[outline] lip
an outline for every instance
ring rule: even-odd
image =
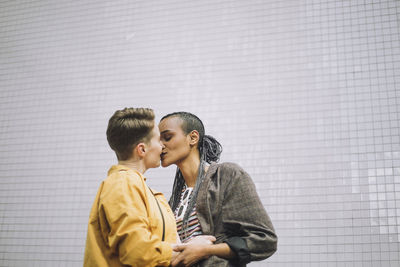
[[[163,159],[167,153],[166,152],[162,152],[164,153],[161,153],[160,158],[161,156],[161,160],[163,160]]]

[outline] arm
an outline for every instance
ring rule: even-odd
[[[190,266],[196,263],[201,260],[209,258],[211,256],[215,256],[229,260],[232,259],[236,259],[237,257],[236,253],[233,251],[227,243],[212,244],[210,241],[214,242],[215,238],[211,236],[198,236],[194,238],[194,240],[189,242],[185,244],[178,244],[173,248],[174,252],[180,252],[173,259],[171,262],[171,266]]]
[[[236,256],[227,244],[223,243],[219,244],[212,244],[216,241],[215,237],[206,235],[202,235],[194,238],[186,244],[179,244],[174,247],[174,251],[179,252],[178,256],[175,259],[171,261],[172,266],[190,266],[201,260],[208,258],[213,255],[223,258],[228,259],[234,258]]]
[[[275,233],[270,219],[261,201],[258,196],[255,186],[249,175],[241,168],[235,164],[225,164],[220,168],[223,168],[221,172],[221,181],[223,181],[225,189],[220,192],[223,193],[222,214],[222,222],[228,237],[224,242],[231,248],[236,256],[234,261],[245,264],[254,260],[261,260],[269,257],[277,250],[277,237]]]
[[[211,245],[193,246],[189,244],[178,246],[174,249],[181,252],[179,259],[184,265],[172,265],[175,266],[187,266],[194,262],[214,256],[230,260],[236,264],[244,264],[254,260],[261,260],[269,257],[276,251],[277,239],[271,222],[257,194],[254,184],[248,174],[235,164],[222,164],[217,176],[213,178],[218,187],[218,191],[212,191],[216,194],[218,194],[221,201],[222,208],[211,216],[219,216],[218,221],[223,227],[219,224],[218,228],[223,228],[225,238],[223,239],[222,243]],[[210,232],[215,232],[212,228]]]
[[[226,259],[232,259],[236,257],[236,255],[226,243],[219,243],[221,244],[217,244],[209,245],[206,250],[206,254],[210,256],[215,256]]]
[[[126,265],[141,266],[168,266],[172,255],[172,248],[170,244],[166,242],[162,242],[160,237],[152,233],[151,218],[149,218],[146,206],[147,197],[144,184],[138,179],[129,179],[126,177],[115,177],[105,188],[101,196],[99,207],[100,223],[104,241],[110,248],[112,252],[118,255],[121,262]]]

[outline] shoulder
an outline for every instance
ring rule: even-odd
[[[237,163],[229,162],[224,162],[222,163],[214,163],[210,165],[210,167],[214,167],[216,172],[220,172],[232,174],[235,173],[241,173],[245,172],[243,168],[239,165]]]
[[[219,179],[227,181],[245,180],[249,180],[251,178],[248,174],[241,166],[236,163],[230,162],[225,162],[221,163],[212,163],[209,168],[212,168],[213,175],[219,177]]]
[[[105,197],[111,195],[116,195],[123,194],[135,188],[140,191],[144,190],[144,181],[143,177],[139,174],[131,170],[123,170],[123,169],[116,172],[110,173],[106,179],[103,183],[103,192],[102,196]]]
[[[115,171],[111,172],[110,172],[105,182],[111,185],[115,184],[136,185],[142,184],[144,182],[144,178],[141,174],[136,171],[132,170],[128,168],[120,168]]]

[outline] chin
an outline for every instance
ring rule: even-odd
[[[171,163],[166,162],[168,161],[162,160],[161,161],[161,166],[163,167],[167,167],[171,165]]]
[[[160,167],[160,161],[156,162],[151,163],[150,167],[148,168],[156,168]]]

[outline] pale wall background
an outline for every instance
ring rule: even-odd
[[[155,108],[158,121],[165,113],[181,110],[192,111],[203,119],[208,134],[214,135],[224,146],[223,161],[236,161],[250,173],[279,236],[279,251],[269,259],[249,266],[358,266],[400,266],[400,141],[399,137],[400,89],[399,0],[362,0],[342,1],[320,0],[292,1],[271,0],[237,1],[232,0],[194,1],[2,1],[0,6],[0,266],[81,266],[89,211],[99,185],[116,158],[106,143],[105,132],[108,119],[116,109],[142,106]],[[169,196],[175,168],[149,170],[149,184]]]

